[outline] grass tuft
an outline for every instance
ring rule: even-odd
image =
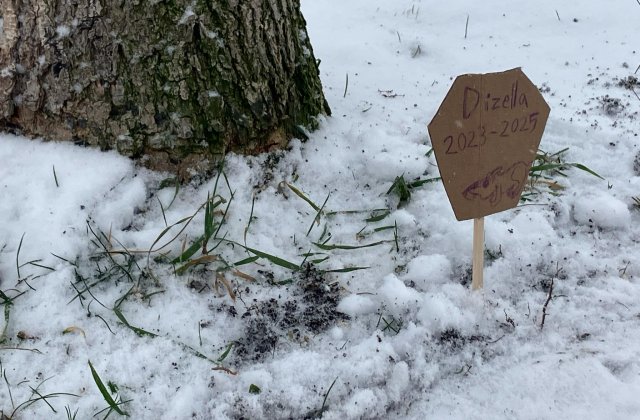
[[[27,292],[21,292],[14,296],[10,297],[0,289],[0,300],[1,300],[0,304],[4,306],[4,316],[5,324],[3,328],[0,332],[0,345],[6,344],[7,338],[6,332],[7,332],[10,320],[10,314],[14,299]]]
[[[396,194],[399,198],[399,202],[398,207],[401,207],[408,203],[411,197],[411,191],[424,185],[435,182],[441,181],[441,177],[437,177],[425,179],[416,179],[410,183],[406,181],[404,175],[397,176],[391,186],[387,192],[387,194]]]
[[[4,379],[7,386],[13,411],[8,415],[1,411],[0,412],[1,420],[13,420],[19,412],[38,402],[44,402],[54,414],[58,412],[49,401],[60,396],[70,396],[79,398],[79,396],[75,394],[60,392],[56,393],[42,394],[39,390],[42,385],[51,378],[44,379],[35,387],[29,386],[31,393],[27,400],[24,401],[16,406],[13,397],[11,390],[11,386],[6,375],[6,370],[2,368],[2,364],[0,361],[0,372]],[[22,384],[28,381],[21,381],[18,385]]]
[[[597,173],[581,163],[566,162],[565,154],[570,148],[566,148],[554,153],[548,153],[540,150],[537,154],[529,173],[529,180],[521,197],[522,202],[530,201],[535,197],[543,193],[547,193],[553,195],[559,195],[566,187],[555,178],[560,177],[568,177],[566,170],[572,168],[576,168],[600,179],[605,179]]]

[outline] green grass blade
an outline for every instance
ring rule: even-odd
[[[578,163],[573,163],[569,165],[586,172],[600,179],[604,180],[604,178],[589,168],[582,164]]]
[[[360,245],[354,245],[332,244],[323,244],[314,242],[313,244],[319,248],[325,250],[332,250],[336,249],[347,250],[351,250],[372,247],[381,245],[389,241],[379,241],[377,242],[368,244]]]
[[[31,261],[24,264],[22,265],[30,265],[45,269],[52,271],[56,271],[54,268],[40,264],[39,264],[35,261],[40,261],[42,260],[38,260],[34,261]]]
[[[397,226],[393,225],[388,225],[390,226],[384,226],[373,229],[373,232],[379,232],[387,230],[393,229]]]
[[[152,244],[149,249],[149,253],[160,251],[173,242],[187,227],[194,218],[198,212],[202,209],[203,206],[200,206],[193,215],[183,218],[169,226],[164,229],[156,238]],[[174,227],[183,223],[185,223],[178,233],[166,243],[162,246],[156,249],[154,247],[166,233],[167,233]]]
[[[284,183],[286,184],[288,188],[305,201],[316,211],[320,211],[320,207],[318,206],[303,193],[298,189],[292,185],[286,182]]]
[[[204,236],[200,236],[197,240],[193,242],[191,246],[184,251],[181,255],[175,258],[171,262],[171,264],[175,264],[180,263],[186,261],[194,255],[197,251],[201,249],[203,242],[206,238]]]
[[[166,228],[168,225],[166,217],[165,210],[161,201],[157,195],[156,198],[160,206],[161,211]]]
[[[433,177],[435,178],[431,178],[423,180],[417,180],[412,182],[408,184],[408,188],[413,189],[413,188],[417,188],[423,185],[435,182],[441,181],[442,177]]]
[[[255,193],[252,198],[252,202],[250,214],[249,219],[247,225],[244,230],[244,234],[243,237],[245,248],[247,243],[246,238],[251,224],[253,219],[254,208],[256,197]]]
[[[57,413],[57,412],[53,406],[47,401],[47,398],[53,398],[57,396],[55,394],[45,395],[43,396],[37,389],[30,386],[30,388],[32,392],[32,396],[34,394],[38,396],[39,397],[31,400],[34,402],[40,400],[44,401],[49,407],[52,411],[53,413]]]
[[[254,256],[243,259],[232,264],[234,266],[239,266],[253,263],[261,258],[260,256],[256,255],[254,255]]]
[[[374,214],[378,212],[384,212],[389,210],[385,208],[380,208],[379,209],[375,209],[353,210],[331,211],[325,213],[326,216],[345,215],[359,214],[366,213]]]
[[[216,206],[218,205],[226,202],[227,205],[222,215],[222,217],[219,223],[217,224],[217,228],[213,235],[216,239],[217,238],[220,231],[220,230],[225,223],[226,219],[229,209],[234,197],[234,193],[231,193],[229,200],[225,200],[221,198],[222,201],[218,202]],[[226,176],[225,174],[225,178],[226,180]],[[218,243],[217,247],[220,243]],[[207,240],[209,239],[208,237]]]
[[[127,416],[129,415],[118,406],[120,405],[116,403],[109,393],[106,387],[95,369],[89,359],[88,363],[94,380],[94,381],[103,397],[111,409],[117,413],[123,416]]]
[[[76,264],[56,254],[51,252],[50,254],[59,259],[75,267],[76,267]]]
[[[546,171],[555,170],[559,172],[564,169],[568,167],[574,167],[581,170],[586,172],[600,179],[604,180],[604,178],[586,166],[582,164],[578,163],[545,163],[540,165],[532,166],[530,170],[530,176],[536,176],[540,173]]]
[[[384,210],[382,213],[375,215],[374,216],[375,212],[372,212],[371,216],[364,221],[367,223],[372,223],[377,222],[382,220],[391,214],[392,213],[388,210]]]
[[[327,255],[327,253],[321,252],[309,252],[311,251],[304,253],[299,255],[299,256],[306,257],[310,257],[318,255]]]
[[[533,166],[530,169],[530,175],[536,175],[536,173],[541,172],[552,170],[565,168],[568,165],[564,163],[544,163],[544,164]]]
[[[325,223],[322,234],[320,236],[318,240],[318,242],[322,242],[326,235],[328,234],[330,238],[331,234],[332,233],[328,232],[328,227],[326,223]]]
[[[398,230],[397,221],[394,221],[394,239],[396,250],[396,252],[400,253],[399,252],[399,247],[398,234]]]
[[[26,232],[22,234],[19,244],[16,254],[16,260],[17,276],[19,280],[21,278],[20,271],[19,256],[23,241]]]
[[[69,393],[54,393],[43,395],[38,392],[36,388],[29,387],[32,391],[32,395],[38,395],[38,398],[30,398],[17,406],[15,408],[9,417],[4,417],[1,419],[14,419],[17,412],[30,406],[39,401],[43,401],[52,409],[54,413],[58,413],[51,405],[47,400],[48,399],[56,398],[60,396],[70,396],[79,398],[80,396],[75,394]]]
[[[226,359],[235,343],[232,342],[227,346],[225,350],[216,361],[217,363],[221,363]]]
[[[403,175],[397,176],[391,186],[387,192],[388,195],[394,192],[398,195],[400,204],[403,204],[409,201],[411,197],[411,193],[409,187],[406,182]]]
[[[214,220],[212,208],[212,202],[208,194],[206,203],[205,207],[204,226],[204,237],[209,238],[213,234],[214,228]]]
[[[146,336],[153,338],[159,337],[159,335],[131,325],[126,319],[120,310],[116,308],[114,312],[116,315],[125,326],[135,332],[139,337]],[[168,338],[174,343],[187,350],[197,357],[204,359],[214,364],[218,365],[219,363],[211,359],[202,353],[190,346],[186,344],[169,337]]]
[[[567,147],[563,149],[550,155],[549,156],[549,157],[553,157],[558,156],[564,153],[569,150],[569,147]]]
[[[153,252],[157,252],[168,246],[170,244],[185,230],[200,209],[198,209],[192,216],[186,217],[171,225],[166,227],[156,238],[153,242],[149,248],[147,255],[147,267],[149,264],[152,251]],[[162,237],[170,231],[173,227],[183,223],[185,223],[176,235],[172,238],[166,243],[157,249],[154,249],[154,246],[160,241]]]
[[[252,248],[246,247],[246,250],[262,258],[266,259],[272,263],[279,266],[296,271],[300,269],[300,266],[276,256],[257,250]]]
[[[329,395],[338,378],[339,377],[336,377],[328,389],[324,396],[323,402],[320,410],[320,414],[324,413],[324,412],[326,408],[326,402]]]
[[[173,178],[173,182],[175,185],[174,193],[172,198],[169,204],[166,209],[170,209],[172,205],[175,201],[178,195],[180,186],[180,183],[177,177],[175,178]],[[162,189],[162,182],[161,185],[159,189]],[[166,181],[165,179],[163,182]]]
[[[345,273],[362,270],[370,269],[372,267],[361,267],[358,266],[354,267],[348,267],[337,269],[327,270],[323,270],[324,272],[331,273]]]
[[[154,333],[145,330],[131,325],[126,319],[119,308],[114,308],[113,310],[116,315],[121,322],[128,328],[135,332],[139,337],[147,336],[153,338],[158,337],[158,335]]]
[[[306,234],[307,237],[313,228],[314,224],[318,223],[319,225],[320,221],[320,217],[325,206],[330,196],[330,192],[326,198],[322,205],[318,210],[316,215],[313,220]]]

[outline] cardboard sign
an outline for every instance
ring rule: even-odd
[[[536,87],[518,67],[504,72],[483,74],[466,74],[457,77],[428,128],[436,158],[448,197],[458,220],[478,218],[505,210],[516,206],[525,185],[531,165],[535,156],[550,112],[550,108]]]

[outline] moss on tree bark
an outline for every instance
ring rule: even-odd
[[[305,128],[313,128],[317,114],[330,113],[323,95],[318,70],[298,0],[1,0],[2,30],[0,37],[0,127],[32,136],[98,146],[104,149],[115,149],[127,156],[142,157],[148,166],[182,172],[207,169],[216,158],[230,150],[245,153],[260,152],[284,145],[293,136],[302,136]]]

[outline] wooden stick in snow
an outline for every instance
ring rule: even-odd
[[[484,217],[474,219],[473,242],[472,278],[472,284],[471,286],[472,290],[483,289],[483,277],[484,255]]]

